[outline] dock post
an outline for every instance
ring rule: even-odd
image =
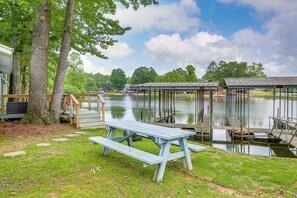
[[[154,123],[156,123],[156,90],[154,90]]]
[[[150,123],[151,119],[151,91],[149,88],[148,93],[148,101],[149,99],[148,104],[148,109],[149,107],[148,115],[149,113],[148,118],[148,123]]]
[[[141,121],[144,122],[145,122],[145,111],[146,101],[146,97],[145,96],[146,90],[144,90],[143,93],[143,99],[144,97],[143,101],[144,100],[142,112],[143,117]]]
[[[161,90],[157,90],[160,92],[158,94],[159,96],[158,100],[159,104],[159,108],[158,106],[159,112],[159,117],[160,121],[162,117],[161,110]]]
[[[210,102],[208,103],[210,103],[209,116],[209,130],[210,138],[209,136],[210,141],[212,140],[213,132],[212,128],[213,124],[212,125],[213,115],[213,92],[214,91],[210,90],[209,97]]]
[[[136,89],[136,116],[137,114],[136,118],[138,123],[138,119],[139,115],[138,116],[139,112],[139,107],[138,103],[139,105],[139,100],[138,89]]]
[[[248,93],[248,134],[250,130],[250,90],[248,89],[247,91],[248,91],[247,95]]]
[[[286,104],[287,108],[286,112],[287,110],[286,114],[287,112],[286,118],[287,116],[286,130],[286,141],[288,141],[289,126],[289,88],[287,88],[287,106]]]

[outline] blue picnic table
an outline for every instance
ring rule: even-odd
[[[104,146],[103,153],[105,157],[108,153],[109,149],[116,151],[141,161],[144,162],[144,166],[156,165],[155,173],[153,179],[158,182],[162,181],[164,174],[167,162],[174,159],[182,158],[184,167],[192,171],[192,163],[190,155],[191,152],[195,152],[206,149],[205,148],[197,145],[192,144],[188,144],[187,140],[190,136],[195,135],[195,133],[179,129],[172,128],[168,128],[144,123],[129,121],[113,121],[111,122],[106,122],[106,127],[108,131],[108,134],[106,138],[98,136],[89,138],[89,140],[97,144],[100,144]],[[135,135],[137,135],[148,138],[160,147],[159,155],[152,154],[138,149],[134,148],[132,138]],[[124,131],[123,136],[118,137],[114,137],[116,129],[120,129]],[[171,145],[179,146],[179,151],[171,154],[170,149]],[[128,141],[128,146],[120,143],[124,141]]]

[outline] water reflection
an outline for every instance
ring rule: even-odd
[[[122,119],[124,117],[126,109],[122,107],[111,107],[111,114],[112,118],[118,119]]]
[[[188,113],[188,117],[187,124],[194,124],[194,114],[190,113],[189,115]]]
[[[273,156],[275,155],[271,148],[269,147],[260,146],[256,145],[244,144],[212,144],[213,147],[225,150],[236,152],[240,152],[240,153],[256,155],[261,156]]]
[[[104,96],[106,103],[106,120],[117,118],[131,120],[137,120],[137,117],[140,116],[140,112],[136,113],[137,103],[137,96]],[[251,98],[250,103],[250,128],[269,128],[269,116],[273,116],[273,99],[269,98]],[[177,97],[176,102],[176,115],[175,119],[176,123],[194,123],[195,104],[194,97]],[[225,97],[215,97],[213,106],[214,112],[214,126],[220,126],[224,125],[225,103]],[[125,115],[115,115],[117,114],[123,114],[123,110],[117,112],[115,111],[111,112],[111,107],[116,108],[125,108]],[[144,97],[140,94],[138,105],[139,108],[144,108],[143,103]],[[206,100],[204,104],[205,112],[206,114],[209,104],[207,96],[205,99]],[[297,111],[294,111],[291,117],[296,117]],[[293,101],[293,106],[296,107],[297,101]],[[244,115],[247,122],[247,110]],[[147,119],[148,119],[148,115],[142,115]],[[276,99],[275,103],[277,104],[280,102]],[[146,97],[146,108],[148,106]],[[158,102],[156,105],[156,109],[158,109]],[[153,113],[152,111],[151,120],[153,117]],[[247,103],[245,108],[247,109]],[[154,106],[153,102],[151,105]]]

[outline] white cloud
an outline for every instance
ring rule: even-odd
[[[111,73],[111,69],[107,67],[100,67],[96,66],[90,61],[86,55],[81,55],[81,58],[83,62],[84,70],[84,71],[88,73],[92,73],[95,74],[93,73],[109,74]]]
[[[261,12],[274,12],[279,13],[295,11],[297,10],[297,2],[294,0],[219,0],[220,2],[225,3],[236,3],[240,5],[246,5],[251,7],[255,9],[256,11]]]
[[[265,72],[270,76],[286,76],[297,75],[297,38],[296,34],[297,30],[297,0],[273,0],[269,1],[243,0],[217,0],[224,3],[235,3],[242,6],[248,6],[253,8],[253,12],[261,18],[263,23],[263,30],[259,32],[251,28],[246,28],[234,33],[230,39],[218,34],[213,34],[206,32],[197,32],[200,22],[196,15],[200,12],[195,0],[182,0],[177,3],[171,3],[155,6],[141,7],[137,12],[130,9],[119,9],[115,17],[121,21],[122,25],[131,26],[134,32],[140,33],[154,31],[166,31],[166,34],[162,34],[149,38],[145,43],[145,53],[156,62],[151,62],[147,65],[154,67],[159,74],[162,74],[178,67],[184,67],[188,64],[193,64],[196,68],[196,73],[200,76],[204,74],[207,66],[211,60],[218,61],[222,60],[229,61],[234,61],[260,62],[264,64]],[[110,63],[111,67],[96,67],[88,60],[84,60],[86,71],[108,74],[115,68],[122,68],[128,75],[132,73],[135,68],[146,63],[144,59],[138,52],[134,52],[126,43],[118,43],[106,51],[106,55],[111,58],[123,58],[133,54],[133,61],[126,59],[125,66],[121,66],[115,62]],[[185,37],[184,32],[191,36]]]
[[[112,46],[111,46],[106,50],[103,52],[110,58],[124,58],[129,56],[130,55],[135,51],[129,47],[127,43],[123,43],[119,42],[117,43],[116,43]]]
[[[232,40],[233,44],[237,46],[242,56],[246,58],[249,62],[262,62],[265,66],[265,71],[269,76],[286,75],[297,75],[297,69],[296,65],[297,61],[297,48],[296,50],[297,42],[297,36],[296,38],[297,27],[295,24],[297,20],[297,13],[292,12],[290,13],[280,14],[274,17],[268,22],[266,24],[267,31],[262,34],[251,29],[244,29],[238,32],[234,33]]]
[[[296,23],[297,19],[297,1],[293,0],[274,0],[266,1],[244,0],[219,0],[220,2],[227,3],[236,3],[240,5],[250,6],[250,7],[254,8],[258,15],[264,15],[268,12],[275,13],[272,17],[265,21],[263,25],[265,31],[262,33],[256,31],[249,28],[241,30],[233,34],[232,41],[233,45],[237,47],[241,55],[249,62],[260,62],[264,64],[265,72],[270,76],[286,76],[297,75],[297,69],[296,65],[297,61],[297,35],[296,37],[297,27]]]
[[[152,38],[145,42],[145,53],[156,61],[160,62],[164,62],[168,64],[179,65],[184,66],[190,64],[194,65],[196,68],[198,73],[205,72],[205,68],[212,60],[217,61],[223,60],[228,61],[241,61],[243,60],[239,53],[237,48],[231,44],[232,43],[222,36],[205,32],[200,32],[189,38],[182,39],[180,35],[177,33],[171,35],[167,35],[163,34]]]
[[[147,30],[154,29],[166,31],[179,32],[185,32],[198,27],[199,23],[199,19],[190,15],[199,13],[199,8],[194,0],[182,0],[178,3],[161,4],[156,6],[152,5],[145,7],[141,7],[135,11],[131,8],[127,9],[123,8],[119,8],[114,16],[110,16],[111,18],[118,19],[122,25],[132,27],[132,32],[142,32]]]

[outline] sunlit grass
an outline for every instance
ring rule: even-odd
[[[297,189],[297,159],[258,157],[224,151],[209,147],[204,151],[191,155],[194,169],[190,171],[184,169],[181,160],[167,163],[164,179],[161,183],[157,183],[152,180],[155,166],[144,168],[141,162],[115,152],[110,152],[106,158],[101,155],[102,146],[93,144],[87,140],[89,136],[106,136],[106,129],[97,130],[89,130],[87,135],[72,138],[67,142],[62,143],[52,142],[52,138],[62,137],[63,133],[38,139],[24,138],[15,141],[30,141],[22,150],[26,151],[27,155],[11,158],[0,157],[0,197],[14,196],[19,197],[217,197],[254,196],[276,197],[283,195],[289,197],[296,195]],[[135,143],[135,147],[158,154],[158,147],[148,140],[144,139]],[[39,148],[34,145],[41,142],[51,142],[51,147]],[[4,139],[0,146],[3,147],[13,142]]]

